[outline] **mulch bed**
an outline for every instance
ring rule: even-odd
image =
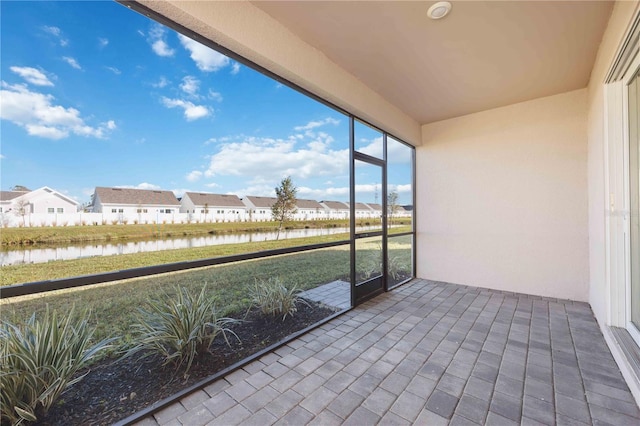
[[[201,354],[194,362],[186,378],[182,371],[177,373],[169,366],[163,367],[161,359],[156,356],[150,357],[142,361],[136,356],[117,361],[105,360],[93,366],[88,375],[62,395],[61,400],[36,424],[47,425],[110,425],[131,415],[202,380],[231,365],[335,313],[335,311],[313,303],[308,306],[300,303],[296,314],[283,321],[281,317],[276,318],[265,316],[256,311],[250,312],[243,323],[233,325],[229,327],[239,336],[240,342],[229,334],[231,346],[228,346],[222,337],[216,338],[210,349],[210,353]],[[241,318],[244,314],[235,317]]]

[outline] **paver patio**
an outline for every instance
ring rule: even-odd
[[[405,424],[576,425],[587,424],[640,425],[640,412],[609,351],[588,304],[415,279],[397,290],[379,296],[181,400],[138,423],[144,425],[264,425]]]

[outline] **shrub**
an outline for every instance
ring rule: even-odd
[[[2,421],[8,421],[12,424],[19,424],[25,421],[36,421],[38,416],[44,414],[55,402],[62,392],[82,379],[84,375],[76,376],[77,372],[91,363],[99,353],[108,348],[114,339],[105,339],[91,346],[90,343],[95,329],[88,325],[87,319],[73,319],[73,308],[66,317],[59,319],[55,311],[51,313],[47,307],[44,317],[38,321],[34,313],[23,327],[4,321],[0,329],[0,387],[2,391],[0,399]]]
[[[142,350],[146,351],[142,358],[158,352],[164,359],[163,366],[172,362],[177,370],[186,363],[185,374],[189,371],[194,359],[198,354],[208,350],[211,343],[217,335],[222,334],[229,345],[226,333],[230,333],[240,340],[227,326],[238,321],[230,318],[217,318],[215,303],[215,299],[206,296],[206,285],[196,297],[183,288],[177,289],[177,298],[167,296],[161,301],[150,301],[148,310],[138,309],[137,322],[132,327],[133,346],[125,352],[125,357],[132,355]]]
[[[388,270],[389,274],[394,280],[398,280],[402,274],[408,274],[411,269],[411,260],[406,256],[394,256],[389,258],[388,265]]]
[[[293,316],[297,311],[297,304],[301,302],[309,306],[308,302],[299,296],[299,291],[295,285],[288,288],[281,282],[279,278],[271,278],[266,281],[262,280],[256,282],[250,292],[252,305],[260,309],[262,313],[267,315],[278,316],[283,315],[283,322],[288,315]]]

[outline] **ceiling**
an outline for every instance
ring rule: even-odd
[[[434,21],[428,18],[427,10],[435,1],[253,1],[254,5],[269,14],[303,40],[320,50],[328,57],[417,121],[423,124],[586,87],[599,45],[613,6],[613,2],[579,1],[487,1],[452,1],[453,9],[446,18]]]

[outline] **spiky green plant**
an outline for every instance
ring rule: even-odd
[[[141,358],[147,357],[154,353],[160,354],[164,359],[163,365],[173,363],[177,371],[186,363],[185,376],[190,369],[194,359],[198,354],[207,351],[212,342],[219,333],[223,335],[228,345],[227,333],[231,333],[239,340],[238,336],[226,326],[239,321],[229,318],[217,318],[215,300],[206,294],[206,285],[196,297],[184,288],[177,289],[177,298],[167,296],[162,300],[149,302],[149,309],[139,308],[137,318],[137,322],[132,325],[133,346],[126,351],[125,356],[129,356],[141,351],[145,351]]]
[[[59,318],[55,311],[50,312],[48,307],[42,319],[37,319],[34,313],[24,325],[16,325],[3,320],[0,330],[0,392],[1,419],[15,425],[23,423],[36,421],[39,415],[45,414],[66,389],[79,381],[87,374],[77,375],[79,370],[86,367],[103,351],[107,349],[115,338],[105,339],[93,345],[91,341],[95,329],[88,324],[88,315],[81,319],[74,319],[73,308],[66,316]]]
[[[308,302],[299,296],[300,292],[295,284],[287,288],[278,277],[273,277],[267,280],[256,281],[250,293],[252,305],[257,307],[263,314],[274,316],[283,316],[283,321],[289,316],[293,316],[297,311],[297,303],[303,303],[310,307]]]
[[[411,260],[405,256],[390,256],[388,263],[388,272],[392,279],[397,280],[401,277],[402,274],[406,274],[410,273],[411,269]]]

